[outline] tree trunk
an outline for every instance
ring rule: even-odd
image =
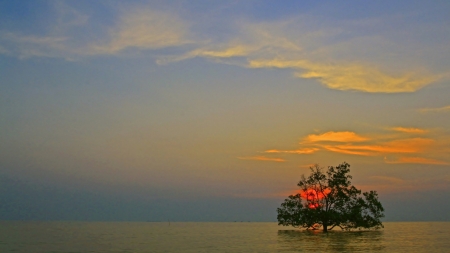
[[[327,233],[328,231],[327,225],[328,226],[326,222],[324,222],[323,225],[323,232]]]

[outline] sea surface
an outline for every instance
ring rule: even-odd
[[[96,222],[40,222],[18,221],[2,221],[0,225],[0,252],[52,253],[67,252],[89,252],[93,253],[112,252],[208,252],[428,252],[450,252],[450,222],[384,222],[385,229],[371,231],[355,231],[351,232],[333,231],[327,233],[307,231],[286,227],[279,226],[275,223],[243,222],[217,222],[213,223],[207,222]]]

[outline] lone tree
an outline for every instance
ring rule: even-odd
[[[378,198],[377,191],[364,192],[361,197],[361,191],[354,187],[351,183],[352,176],[348,175],[350,165],[345,162],[335,167],[329,166],[325,174],[318,165],[310,167],[311,173],[307,178],[302,175],[298,185],[302,191],[295,195],[290,195],[281,205],[277,210],[278,225],[298,227],[315,230],[322,228],[325,233],[337,226],[344,230],[349,230],[357,228],[376,229],[383,227],[380,218],[384,217],[383,213],[384,209]]]

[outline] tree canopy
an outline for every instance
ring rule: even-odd
[[[324,173],[322,168],[317,165],[310,168],[311,174],[306,178],[303,174],[298,184],[300,188],[300,193],[288,197],[277,210],[278,225],[298,227],[302,227],[308,229],[321,229],[325,232],[339,226],[342,230],[349,230],[359,228],[369,229],[373,228],[377,229],[383,227],[382,222],[379,220],[385,215],[383,213],[384,209],[378,198],[377,191],[371,191],[363,193],[352,185],[350,180],[352,176],[348,174],[350,171],[350,165],[345,162],[335,167],[329,166],[327,171]]]

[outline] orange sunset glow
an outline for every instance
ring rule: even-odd
[[[322,205],[321,202],[326,196],[328,194],[331,192],[330,189],[324,189],[324,191],[320,191],[315,189],[309,189],[306,191],[302,191],[300,192],[300,196],[307,201],[307,204],[309,208],[317,208]]]
[[[300,193],[301,197],[308,201],[315,201],[322,200],[325,196],[331,192],[331,190],[327,188],[323,192],[315,189],[309,189],[306,191],[301,191]]]

